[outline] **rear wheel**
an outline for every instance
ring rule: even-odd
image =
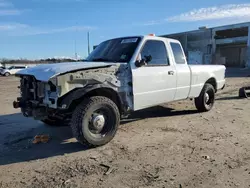
[[[7,77],[11,75],[9,74],[11,73],[7,72],[3,75]]]
[[[119,110],[117,106],[113,101],[108,98],[99,96],[95,96],[84,100],[75,110],[73,114],[71,122],[71,126],[73,134],[77,140],[81,143],[85,145],[92,146],[99,146],[104,145],[111,141],[114,137],[117,131],[120,121],[120,115]]]
[[[200,97],[195,98],[195,105],[198,111],[201,112],[205,112],[210,111],[213,107],[215,100],[215,91],[214,87],[210,84],[206,83],[203,88],[199,96]]]

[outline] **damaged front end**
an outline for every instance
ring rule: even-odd
[[[51,81],[47,82],[43,82],[36,80],[34,76],[22,75],[20,75],[20,87],[19,85],[20,93],[20,97],[16,98],[18,100],[13,102],[13,107],[16,108],[21,108],[22,113],[26,117],[33,117],[36,119],[40,120],[45,119],[50,115],[54,114],[56,112],[58,95],[57,94],[57,89],[55,84]]]
[[[52,77],[45,81],[38,81],[35,76],[29,75],[18,75],[20,78],[20,91],[21,97],[17,98],[17,100],[13,102],[13,108],[20,108],[24,116],[29,117],[33,117],[38,120],[41,120],[54,118],[64,120],[70,118],[75,107],[83,100],[87,97],[94,96],[104,96],[109,98],[115,102],[120,110],[121,115],[125,116],[132,110],[133,106],[132,81],[131,70],[127,64],[115,64],[117,65],[89,69],[77,70],[63,73]]]

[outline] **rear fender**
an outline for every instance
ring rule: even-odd
[[[206,83],[209,83],[214,86],[215,90],[217,90],[217,86],[215,76],[212,72],[203,72],[203,74],[197,73],[194,72],[192,76],[191,83],[191,89],[189,94],[189,98],[195,98],[199,96],[203,88]]]

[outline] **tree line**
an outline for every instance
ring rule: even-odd
[[[55,63],[72,62],[76,62],[83,61],[83,59],[75,60],[76,59],[66,58],[59,58],[61,59],[55,58],[49,58],[45,59],[34,60],[22,59],[0,59],[0,63],[3,65],[8,64],[28,64],[26,65],[31,64],[42,64]]]

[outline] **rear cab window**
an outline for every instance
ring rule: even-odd
[[[169,60],[167,50],[164,42],[163,41],[151,40],[147,40],[144,45],[142,49],[140,54],[141,56],[141,58],[144,58],[151,55],[152,59],[149,63],[148,61],[148,66],[170,65],[169,64]]]
[[[186,61],[185,56],[182,49],[181,45],[179,43],[171,42],[170,43],[172,49],[176,64],[186,64]]]

